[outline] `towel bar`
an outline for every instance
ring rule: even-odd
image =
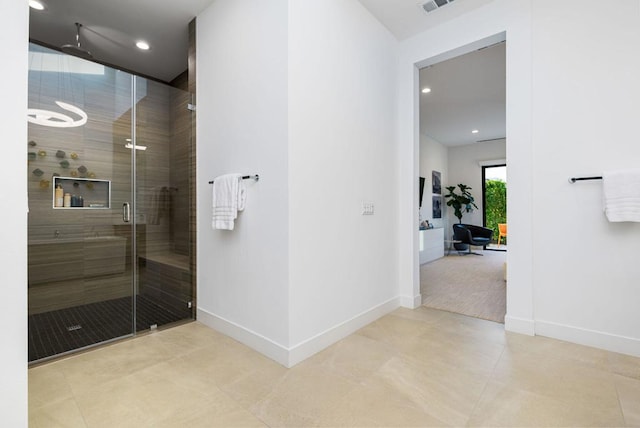
[[[240,177],[243,179],[254,179],[255,181],[259,181],[259,175],[257,174],[253,175],[247,175]],[[214,183],[214,180],[212,180],[207,183],[212,184]]]
[[[569,181],[570,183],[574,183],[577,181],[597,180],[600,180],[604,177],[600,176],[593,176],[591,177],[577,177],[579,178],[574,177],[570,178]]]

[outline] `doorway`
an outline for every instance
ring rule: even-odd
[[[506,42],[493,39],[487,45],[475,47],[458,56],[447,56],[446,60],[439,62],[434,61],[419,72],[420,120],[420,176],[431,177],[433,170],[442,175],[442,188],[463,184],[468,186],[477,206],[465,207],[460,223],[481,226],[485,224],[483,188],[485,182],[483,163],[488,159],[506,159]],[[443,257],[420,266],[420,292],[424,306],[503,323],[506,313],[506,286],[503,271],[506,252],[483,251],[482,246],[476,249],[484,257],[466,256],[452,248],[452,226],[460,221],[453,215],[453,209],[447,206],[441,222],[434,221],[436,227],[441,224],[445,231],[444,252]],[[432,205],[421,211],[422,218],[430,212]],[[429,190],[430,182],[425,187]]]
[[[192,97],[188,92],[102,65],[77,58],[34,44],[29,45],[29,60],[28,193],[29,201],[28,236],[29,362],[42,361],[92,346],[194,318],[190,215],[192,182],[188,168],[193,148],[191,112],[186,108]]]

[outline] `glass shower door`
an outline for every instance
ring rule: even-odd
[[[136,213],[135,217],[137,266],[136,277],[136,316],[137,332],[194,318],[192,270],[192,225],[191,210],[193,146],[192,141],[192,114],[188,107],[191,97],[189,92],[136,76],[134,81],[135,105],[135,201]]]
[[[28,227],[29,361],[40,360],[133,334],[133,277],[135,273],[132,207],[133,192],[131,151],[125,147],[126,140],[132,138],[132,75],[31,44],[30,43],[28,135],[27,141],[29,214]]]
[[[41,360],[159,327],[194,318],[193,290],[194,208],[192,117],[188,108],[191,98],[188,92],[32,44],[30,48],[28,140],[27,144],[29,213],[28,230],[29,361]]]

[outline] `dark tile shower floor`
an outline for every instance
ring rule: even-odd
[[[132,325],[132,297],[121,298],[32,315],[28,316],[29,328],[29,342],[28,357],[30,362],[130,334]],[[147,297],[138,295],[136,299],[136,331],[148,330],[152,324],[159,326],[191,318],[191,310],[179,311],[162,305]]]

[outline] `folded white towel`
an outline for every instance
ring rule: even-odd
[[[623,170],[604,172],[603,177],[604,210],[608,220],[611,222],[640,222],[640,169],[629,169]]]
[[[246,195],[244,183],[240,174],[227,174],[214,179],[212,199],[212,226],[214,229],[229,230],[234,230],[234,221],[237,217],[238,211],[242,211],[245,206]]]

